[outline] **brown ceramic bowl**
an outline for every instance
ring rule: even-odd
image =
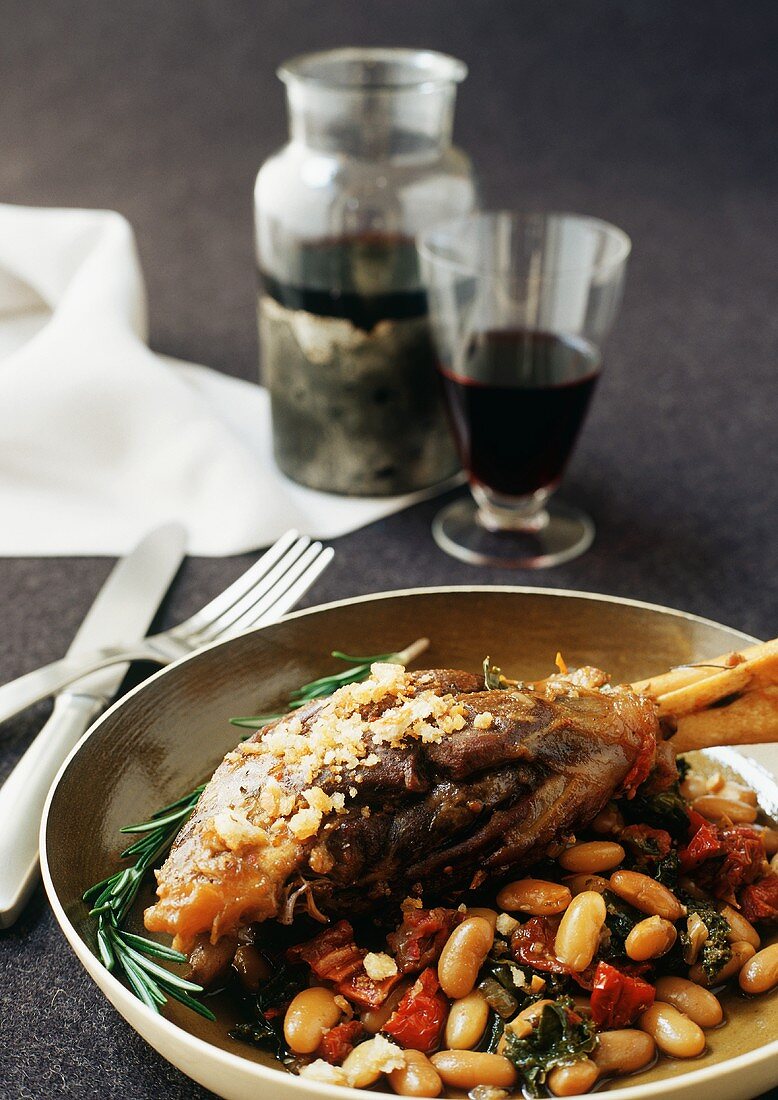
[[[721,625],[668,609],[603,596],[532,589],[482,587],[420,590],[385,594],[337,603],[291,615],[274,625],[201,651],[156,674],[109,710],[74,750],[53,785],[41,831],[42,869],[51,904],[71,946],[111,1002],[153,1047],[192,1078],[229,1100],[298,1100],[312,1096],[356,1100],[354,1090],[315,1084],[290,1075],[267,1056],[228,1038],[229,1007],[219,1007],[220,1020],[212,1024],[173,1003],[162,1017],[143,1006],[95,957],[94,924],[80,898],[85,888],[115,870],[123,843],[119,829],[181,796],[207,777],[238,738],[229,717],[277,709],[295,687],[335,668],[330,649],[362,654],[395,650],[426,634],[433,642],[423,664],[478,669],[486,655],[518,677],[531,679],[547,673],[559,649],[571,665],[590,663],[607,669],[620,682],[645,677],[679,664],[710,657],[753,640]],[[706,1100],[713,1094],[731,1100],[755,1096],[778,1083],[778,999],[774,993],[750,1001],[734,993],[724,999],[729,1023],[708,1034],[708,1050],[699,1060],[662,1061],[655,1069],[610,1085],[614,1098],[677,1097]],[[772,814],[778,807],[778,752],[771,747],[741,754],[732,750],[717,753],[715,766],[726,765],[759,789],[760,800]],[[133,919],[141,930],[140,903]]]

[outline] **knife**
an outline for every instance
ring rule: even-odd
[[[38,878],[38,835],[46,795],[65,757],[94,719],[114,697],[129,666],[123,663],[84,677],[56,697],[51,716],[0,788],[0,928],[11,927],[21,912]],[[173,522],[148,533],[130,553],[115,565],[76,633],[67,654],[76,656],[106,645],[144,637],[158,607],[185,555],[186,531],[182,525]]]

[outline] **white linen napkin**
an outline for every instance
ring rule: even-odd
[[[0,204],[0,555],[121,555],[154,525],[176,518],[190,531],[189,553],[210,556],[238,553],[265,546],[290,526],[322,538],[339,536],[400,509],[428,494],[380,499],[346,498],[304,489],[280,475],[272,460],[268,393],[263,388],[207,369],[156,355],[146,345],[146,298],[132,230],[122,215],[108,211],[37,209]]]

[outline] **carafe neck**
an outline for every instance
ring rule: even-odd
[[[327,154],[371,161],[429,160],[439,156],[451,146],[456,87],[466,74],[466,66],[452,57],[428,51],[397,49],[347,49],[307,55],[290,61],[278,71],[287,88],[292,141]]]
[[[438,158],[451,146],[455,95],[455,86],[439,86],[427,92],[409,88],[394,92],[313,88],[291,84],[288,89],[291,139],[319,152],[370,161],[425,160]]]

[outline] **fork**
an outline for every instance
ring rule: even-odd
[[[293,530],[283,535],[267,552],[231,585],[183,623],[129,645],[107,646],[77,658],[63,658],[46,665],[0,687],[0,723],[39,700],[55,693],[79,679],[108,666],[133,660],[145,660],[165,665],[214,642],[221,641],[274,621],[294,606],[331,561],[334,551]]]

